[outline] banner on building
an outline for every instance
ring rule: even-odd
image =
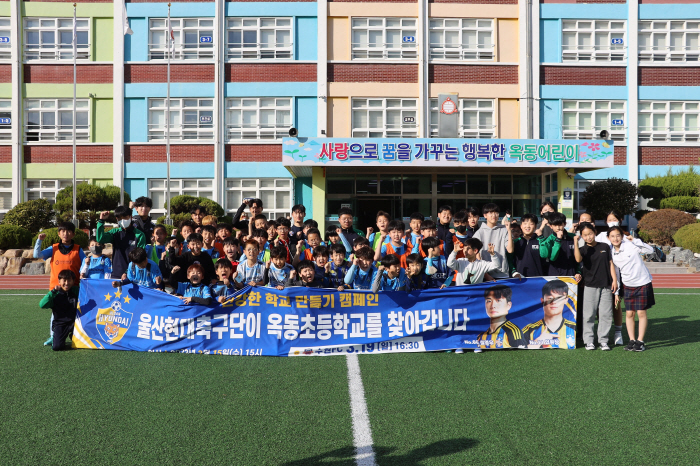
[[[288,166],[393,166],[454,167],[497,166],[519,168],[528,167],[571,168],[608,168],[614,165],[614,148],[612,140],[557,140],[497,139],[383,138],[284,138],[282,145],[283,165]]]
[[[263,287],[245,287],[222,304],[208,306],[184,304],[181,299],[166,293],[131,285],[115,290],[109,280],[82,280],[80,289],[80,309],[74,332],[73,346],[77,348],[234,355],[277,356],[319,356],[358,353],[376,354],[398,352],[418,352],[465,348],[532,348],[575,348],[577,285],[572,277],[538,277],[519,280],[517,279],[409,293],[403,292],[339,291],[297,287],[280,290]]]

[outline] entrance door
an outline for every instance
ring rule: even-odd
[[[364,232],[368,227],[372,227],[376,230],[376,216],[377,212],[382,211],[389,213],[391,220],[400,216],[400,206],[401,202],[400,197],[392,197],[374,198],[357,198],[357,210],[356,215],[359,224],[354,226]]]

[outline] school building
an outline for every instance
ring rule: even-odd
[[[537,209],[543,199],[553,200],[575,215],[579,210],[577,194],[593,181],[614,176],[634,181],[699,161],[700,4],[662,1],[604,2],[500,0],[224,2],[171,2],[170,13],[175,46],[171,52],[170,87],[171,193],[207,196],[234,213],[244,197],[262,197],[269,217],[287,214],[296,202],[306,205],[308,218],[332,222],[339,207],[350,204],[365,225],[379,208],[401,218],[417,210],[433,215],[444,202],[457,208],[494,201],[517,216]],[[77,175],[80,182],[122,185],[133,198],[144,195],[154,198],[154,216],[163,215],[166,188],[167,2],[138,1],[125,2],[83,1],[77,2]],[[0,216],[17,202],[42,197],[50,199],[72,179],[72,52],[73,2],[0,1]],[[570,142],[600,140],[602,130],[608,130],[613,157],[596,163],[567,161],[533,166],[490,159],[458,164],[447,160],[446,146],[460,149],[458,158],[468,162],[470,146],[534,146],[546,140],[556,151]],[[367,148],[375,137],[387,144],[407,143],[416,146],[411,161],[384,163],[346,159],[286,160],[283,140],[292,128],[324,148],[322,139]],[[416,159],[419,141],[437,137],[438,95],[455,92],[460,133],[426,158]]]

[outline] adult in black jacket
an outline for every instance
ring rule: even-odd
[[[202,251],[203,243],[202,235],[194,233],[187,238],[189,250],[178,257],[172,247],[168,252],[169,261],[174,266],[171,271],[170,286],[177,289],[176,283],[188,282],[187,271],[190,266],[197,263],[201,266],[204,272],[202,283],[208,286],[217,280],[213,261],[210,255]]]
[[[128,254],[134,249],[138,247],[145,249],[147,244],[145,234],[140,230],[135,228],[132,222],[132,210],[125,206],[118,206],[114,212],[118,222],[119,227],[108,232],[104,232],[104,222],[110,215],[108,211],[101,212],[100,219],[97,224],[96,238],[99,243],[111,243],[113,251],[112,264],[112,271],[111,278],[116,279],[121,279],[123,274],[125,274],[129,263]]]
[[[437,235],[438,239],[442,240],[444,244],[444,249],[445,257],[449,257],[454,248],[453,235],[454,235],[450,230],[450,225],[452,220],[453,214],[452,208],[448,205],[443,205],[438,210]]]

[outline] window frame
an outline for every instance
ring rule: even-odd
[[[229,97],[225,99],[225,121],[226,125],[225,138],[226,142],[259,140],[260,141],[279,141],[284,137],[288,137],[290,128],[294,126],[295,105],[295,101],[294,97],[288,96],[271,96],[267,97]],[[274,109],[275,121],[275,125],[266,127],[266,125],[261,123],[260,114],[267,109]],[[256,123],[252,124],[247,124],[243,123],[243,111],[253,111],[254,108],[256,113]],[[289,111],[289,124],[285,123],[278,124],[278,113]],[[233,124],[233,112],[240,112],[240,124]],[[262,102],[266,100],[274,100],[274,107],[262,107]],[[244,107],[245,101],[256,101],[255,105],[251,107]],[[285,100],[289,101],[289,105],[277,105],[280,100]],[[234,107],[231,106],[236,101],[240,101],[240,107]],[[232,137],[239,132],[240,130],[240,137]],[[246,134],[256,136],[254,137],[246,137]]]
[[[72,99],[56,98],[51,99],[43,98],[36,99],[24,99],[24,111],[23,140],[28,143],[59,142],[72,142],[72,115],[73,111],[72,104]],[[86,125],[76,123],[76,142],[90,142],[91,138],[91,99],[80,98],[75,100],[77,105],[76,114],[76,119],[81,114],[87,114]],[[54,124],[44,124],[42,115],[54,113]],[[60,119],[62,114],[71,114],[71,123],[68,125],[62,125]],[[39,124],[29,123],[30,114],[39,112],[40,120]],[[36,127],[37,139],[30,139],[30,127]],[[68,103],[72,106],[69,108],[60,108],[61,103]],[[38,107],[29,107],[32,102],[38,102]],[[44,105],[51,102],[55,103],[52,108]],[[52,137],[42,137],[42,134],[54,135]],[[50,112],[51,108],[54,112]]]
[[[8,37],[9,41],[7,42],[0,43],[0,61],[11,61],[11,54],[12,42],[13,38],[11,32],[11,17],[0,17],[0,37]]]
[[[494,19],[488,18],[435,18],[431,17],[429,21],[429,56],[431,61],[495,61],[495,38]],[[450,31],[458,32],[459,36],[459,40],[455,46],[449,48],[444,38],[445,33]],[[465,47],[464,42],[464,34],[472,31],[476,34],[476,43],[474,47]],[[490,44],[483,47],[479,43],[479,33],[490,32],[489,40]],[[442,41],[435,46],[433,40],[433,33],[438,32],[439,30],[442,34]],[[460,21],[460,26],[444,26],[447,21]],[[488,21],[491,24],[487,27],[482,27],[479,23]],[[475,26],[464,25],[469,21],[475,21]],[[433,24],[438,21],[442,21],[442,26],[434,26]]]
[[[207,97],[180,97],[176,98],[170,97],[170,140],[183,142],[196,141],[214,141],[215,128],[214,99]],[[149,142],[166,140],[165,114],[167,105],[165,97],[148,97],[147,102],[148,121],[147,128],[147,138]],[[186,112],[197,112],[197,124],[185,122]],[[162,112],[163,117],[162,124],[158,122],[154,123],[154,112]],[[185,107],[184,102],[195,100],[198,105]],[[211,106],[201,105],[202,101],[211,101]],[[211,117],[211,122],[202,122],[203,117]],[[164,106],[154,106],[153,102],[162,102]],[[205,115],[201,113],[209,113],[212,115]]]
[[[15,123],[12,119],[11,106],[11,99],[0,99],[0,118],[10,118],[10,124],[0,124],[0,141],[11,141],[12,137],[12,128]]]
[[[561,104],[561,125],[562,139],[598,139],[599,133],[603,130],[609,131],[611,139],[616,141],[623,142],[627,141],[627,127],[624,122],[627,121],[627,105],[625,100],[609,100],[605,99],[587,100],[562,99]],[[580,122],[580,114],[585,113],[590,113],[593,126],[587,127],[577,125],[575,129],[565,125],[565,113],[577,113],[577,122]],[[596,114],[608,113],[609,124],[604,126],[596,126]],[[619,118],[612,118],[612,114],[617,114],[622,113],[623,126],[612,125],[612,120]],[[581,103],[591,103],[591,109],[580,108]],[[567,103],[576,103],[576,109],[565,108]],[[611,109],[613,103],[617,104],[622,103],[622,109]],[[608,103],[608,108],[597,108],[598,103]]]
[[[0,222],[6,213],[13,207],[12,204],[12,178],[6,178],[4,179],[0,179],[0,200],[3,200],[0,204]],[[4,205],[4,200],[1,199],[7,199],[7,194],[9,194],[9,201],[7,206]]]
[[[351,37],[350,50],[351,60],[356,61],[388,60],[413,61],[418,60],[418,19],[414,17],[368,17],[350,17],[351,27]],[[398,47],[388,47],[387,33],[398,30],[402,39]],[[374,47],[369,40],[372,31],[382,31],[381,38],[381,46]],[[356,42],[355,36],[356,31],[366,30],[367,42]],[[409,32],[413,32],[414,42],[403,42],[403,39]],[[400,21],[398,26],[387,26],[387,21]],[[413,26],[403,26],[403,21],[413,21]],[[355,23],[365,20],[365,26]],[[370,22],[382,21],[381,26]]]
[[[72,61],[72,42],[73,18],[57,17],[23,17],[23,56],[25,61]],[[91,18],[87,17],[76,18],[78,25],[79,40],[82,32],[88,40],[77,44],[77,61],[89,61],[91,54],[91,46],[90,42],[91,32]],[[54,36],[53,46],[43,46],[44,33],[53,32]],[[38,45],[30,44],[28,35],[38,31],[39,41]],[[61,38],[61,33],[71,33],[71,42],[67,45],[62,45]],[[42,22],[54,21],[54,26],[44,26]],[[39,26],[28,26],[31,21],[39,21]],[[70,22],[70,26],[61,26],[62,21]]]
[[[170,178],[170,199],[180,195],[191,195],[197,197],[203,197],[214,200],[215,191],[214,178]],[[152,217],[156,216],[166,215],[165,202],[167,195],[166,178],[148,178],[147,183],[148,195],[153,201],[153,208],[150,213]],[[163,203],[158,202],[159,197],[153,195],[154,192],[162,194]],[[193,182],[197,185],[194,187],[185,187],[185,182]],[[162,182],[162,187],[158,186],[153,186],[153,182]],[[204,182],[208,182],[210,186],[199,186]]]
[[[215,26],[213,17],[182,17],[172,18],[170,23],[174,23],[173,28],[174,43],[170,59],[178,61],[205,60],[214,60],[218,49],[215,45]],[[148,43],[148,61],[165,61],[168,57],[168,29],[167,18],[149,18]],[[193,31],[196,33],[198,39],[196,43],[182,42],[182,37]],[[154,34],[163,34],[164,43],[154,39]],[[198,21],[197,26],[185,26],[186,21]],[[208,32],[212,42],[202,42],[202,38],[207,36]],[[210,21],[212,26],[200,26],[203,21]],[[154,25],[157,21],[159,25]]]
[[[638,55],[640,64],[657,63],[672,64],[676,63],[680,64],[700,62],[700,20],[695,19],[691,20],[678,19],[680,20],[640,20],[638,23]],[[684,43],[687,44],[687,34],[697,34],[696,40],[697,46],[693,49],[688,49],[687,45],[680,46],[682,50],[672,50],[675,46],[670,45],[673,40],[673,35],[682,34]],[[644,35],[649,35],[649,43],[654,44],[656,34],[664,35],[664,43],[669,45],[658,46],[652,45],[642,45]],[[653,29],[657,23],[666,23],[665,27],[658,29]],[[683,29],[673,29],[673,25],[683,23]],[[688,23],[695,24],[695,29],[688,29]]]
[[[224,180],[225,204],[225,210],[227,214],[234,214],[242,203],[242,199],[249,197],[258,198],[264,200],[264,208],[263,213],[268,219],[273,220],[281,216],[286,217],[290,215],[294,204],[294,178],[280,178],[270,177],[268,178],[227,178]],[[284,192],[285,188],[289,194],[288,197],[288,205],[281,207],[277,205],[278,200],[277,195],[278,192]],[[274,207],[270,207],[268,197],[262,192],[271,192],[275,203]],[[231,186],[232,182],[240,181],[240,186]],[[261,186],[271,181],[274,186]],[[244,181],[250,186],[242,186]],[[230,193],[239,193],[236,195],[230,195]],[[281,184],[286,182],[287,186]]]
[[[420,107],[418,102],[419,98],[395,98],[353,97],[351,100],[351,133],[353,138],[415,138],[419,137],[420,125]],[[364,128],[356,127],[356,112],[364,111],[368,125],[371,120],[370,112],[382,111],[382,127],[372,127],[368,126]],[[388,112],[395,112],[398,108],[401,126],[395,129],[388,126],[387,119]],[[405,127],[405,118],[413,116],[414,122]],[[387,106],[389,101],[399,101],[401,105],[391,107]],[[380,106],[371,106],[370,101],[378,101],[383,104]],[[365,100],[367,105],[361,108],[355,104]],[[414,106],[404,106],[404,101],[414,101]],[[363,132],[367,134],[356,134]]]
[[[72,185],[72,179],[65,179],[61,178],[57,179],[33,178],[28,178],[24,180],[24,200],[26,201],[38,199],[47,199],[52,205],[55,204],[57,195],[60,191],[68,186]],[[32,182],[37,182],[41,185],[35,188],[30,188],[29,185]],[[76,183],[79,185],[88,182],[84,179],[76,179]],[[45,183],[54,183],[54,187],[46,187],[42,186]],[[39,192],[39,196],[30,198],[29,193],[34,193]],[[45,193],[49,193],[53,194],[53,197],[45,197]]]
[[[275,16],[243,17],[226,17],[225,33],[226,61],[273,60],[287,61],[295,59],[295,18],[291,16]],[[264,47],[261,37],[262,33],[270,30],[274,31],[275,42],[273,47]],[[241,47],[233,47],[234,42],[229,41],[230,34],[236,30],[241,30]],[[256,31],[256,41],[253,47],[246,47],[245,34],[251,31]],[[289,42],[277,43],[277,34],[282,31],[288,31],[289,37]],[[263,21],[275,21],[273,26],[263,25]],[[289,20],[289,25],[278,25],[277,22]],[[256,25],[244,24],[253,20],[257,21]],[[236,21],[241,21],[240,26],[231,25]]]
[[[696,143],[700,142],[700,101],[656,100],[640,100],[638,106],[638,138],[641,143],[657,143],[661,141],[670,142]],[[650,122],[654,123],[655,115],[664,115],[664,126],[642,126],[642,115],[650,115]],[[673,130],[679,126],[671,126],[672,122],[672,115],[682,115],[683,123],[682,130]],[[687,115],[695,115],[696,126],[692,127],[687,126]],[[674,104],[683,104],[683,110],[673,109]],[[664,109],[654,108],[662,104],[666,105]],[[642,109],[649,103],[649,110]],[[689,105],[695,106],[695,108],[685,109]]]
[[[623,64],[627,61],[627,20],[596,19],[562,19],[562,25],[561,43],[562,49],[561,54],[562,62],[591,63],[607,62]],[[589,34],[591,39],[590,46],[579,45],[579,38],[580,34]],[[575,45],[566,45],[566,34],[574,34],[575,40]],[[603,45],[596,44],[598,35],[605,35],[607,44]],[[612,39],[620,39],[612,35],[622,36],[623,44],[612,44]],[[612,23],[621,23],[623,28],[613,28]],[[579,23],[591,23],[591,27],[580,27]],[[599,23],[607,23],[607,27],[598,28]],[[567,23],[573,23],[575,27],[567,27]]]
[[[458,98],[459,123],[459,137],[471,139],[498,139],[497,110],[496,99],[466,98]],[[492,105],[490,109],[484,108],[483,112],[491,111],[491,120],[493,124],[482,129],[481,125],[477,125],[477,129],[467,128],[464,122],[464,112],[467,111],[476,111],[476,117],[478,122],[482,111],[478,105],[482,102],[488,102]],[[437,137],[437,132],[438,124],[437,120],[438,114],[438,98],[430,98],[429,102],[430,106],[430,138]],[[473,110],[468,107],[465,109],[466,102],[473,102],[477,105]]]

